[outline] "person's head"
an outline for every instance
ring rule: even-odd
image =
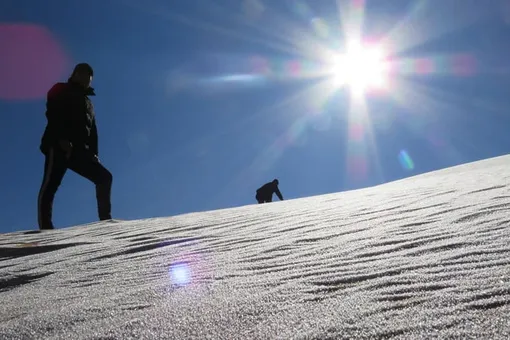
[[[73,81],[80,84],[81,85],[85,88],[89,88],[91,85],[93,77],[93,70],[91,66],[89,64],[85,63],[80,63],[76,65],[70,78]]]
[[[279,185],[279,183],[278,179],[274,179],[272,182],[276,185]]]

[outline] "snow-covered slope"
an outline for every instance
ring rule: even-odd
[[[0,339],[354,339],[377,338],[426,339],[438,338],[510,339],[510,157],[506,156],[465,165],[363,190],[167,218],[99,223],[35,234],[21,232],[0,235]]]

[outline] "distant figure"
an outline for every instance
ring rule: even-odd
[[[283,199],[282,195],[278,187],[279,183],[278,179],[274,179],[273,181],[265,184],[256,191],[256,198],[259,204],[268,202],[272,202],[272,197],[274,193],[277,195],[280,200],[284,200]]]
[[[47,125],[41,140],[40,149],[45,156],[44,175],[38,198],[38,223],[40,229],[55,229],[52,220],[52,212],[54,197],[68,168],[94,183],[96,187],[96,195],[99,220],[111,220],[111,197],[112,175],[100,162],[98,156],[98,136],[93,105],[88,96],[95,96],[94,89],[90,86],[93,78],[93,68],[84,62],[76,65],[68,81],[56,83],[47,93],[46,113]]]

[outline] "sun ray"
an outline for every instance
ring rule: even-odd
[[[362,115],[364,122],[364,126],[366,130],[365,136],[366,138],[366,142],[368,145],[368,156],[371,156],[372,161],[371,162],[374,166],[379,183],[383,183],[385,179],[379,155],[379,150],[374,131],[373,127],[372,118],[371,112],[369,112],[368,107],[366,101],[363,100],[362,102],[360,114]]]
[[[465,104],[465,98],[442,90],[406,79],[399,79],[394,91],[392,93],[392,98],[398,105],[404,109],[405,121],[408,129],[417,136],[420,136],[432,146],[442,151],[436,155],[449,164],[453,165],[462,161],[462,156],[452,143],[448,142],[448,135],[447,130],[441,125],[437,125],[438,114],[456,115],[460,119],[466,120],[465,109],[463,103]],[[468,139],[462,141],[466,146],[472,142]]]
[[[362,37],[362,28],[364,20],[365,10],[365,0],[337,0],[337,8],[341,24],[344,41],[360,41]]]
[[[379,182],[383,182],[384,178],[380,161],[377,145],[367,104],[363,93],[352,92],[347,115],[347,122],[348,130],[346,144],[346,168],[344,180],[345,186],[348,187],[354,183],[361,183],[368,178],[371,162],[374,166]],[[370,163],[370,156],[372,156],[372,160]]]
[[[272,21],[273,25],[279,25],[276,27],[260,25],[256,25],[256,23],[247,23],[243,21],[244,24],[248,25],[258,31],[266,34],[270,37],[274,37],[278,38],[283,42],[295,49],[294,53],[302,57],[312,60],[322,60],[328,53],[329,49],[312,35],[308,29],[304,28],[292,22],[284,16],[275,11],[267,11],[267,19]]]
[[[420,57],[410,58],[400,58],[393,61],[391,66],[393,74],[405,76],[442,76],[449,75],[463,77],[471,76],[477,74],[477,63],[475,57],[467,53],[459,53],[439,54],[435,54],[421,55]]]
[[[260,25],[255,21],[251,22],[246,20],[245,16],[242,14],[232,13],[231,9],[212,0],[207,3],[207,7],[213,7],[224,15],[228,15],[228,17],[248,27],[253,28],[256,32],[267,34],[269,37],[280,40],[280,43],[286,43],[289,50],[294,54],[297,54],[309,58],[317,58],[317,49],[324,49],[324,46],[318,43],[307,30],[303,30],[299,25],[294,25],[284,17],[273,11],[268,11],[265,18],[269,19],[271,15],[273,25],[278,25],[278,27]],[[299,36],[299,40],[295,38]]]
[[[464,95],[456,94],[428,85],[413,83],[409,81],[403,86],[408,90],[406,96],[419,105],[416,107],[407,103],[410,116],[410,127],[416,135],[421,135],[432,144],[438,146],[445,148],[449,147],[442,138],[437,139],[440,133],[436,130],[440,129],[436,123],[440,112],[443,119],[447,119],[451,122],[461,121],[464,124],[488,125],[493,117],[487,112],[483,120],[465,113],[473,110],[476,103],[476,98],[467,101]],[[472,143],[470,138],[461,141],[466,146],[476,150],[477,146]],[[504,115],[503,110],[495,110],[494,113],[498,115]],[[497,135],[492,137],[494,139],[500,138]]]
[[[458,11],[458,1],[448,0],[444,0],[439,3],[432,2],[425,0],[416,0],[410,6],[408,15],[403,19],[389,32],[384,37],[382,44],[391,44],[394,48],[395,55],[401,53],[434,40],[468,27],[486,18],[493,10],[490,6],[479,6],[480,1],[467,1],[463,4],[462,11]],[[455,16],[455,20],[446,19],[447,16]],[[430,22],[441,23],[434,26],[430,26]]]
[[[433,90],[433,88],[405,78],[402,78],[395,82],[395,86],[394,90],[391,94],[392,99],[401,107],[415,115],[421,115],[430,119],[439,114],[439,113],[443,114],[447,113],[450,114],[462,109],[458,108],[461,103],[455,103],[454,97],[448,95],[446,91]]]
[[[182,14],[172,12],[170,8],[161,6],[159,7],[154,6],[149,8],[147,3],[143,3],[143,7],[139,2],[118,1],[122,4],[134,8],[134,9],[143,11],[149,14],[160,16],[166,20],[178,22],[197,29],[201,29],[208,32],[214,32],[228,37],[250,42],[271,48],[277,51],[283,52],[291,54],[300,53],[294,47],[282,46],[281,44],[269,41],[266,39],[253,37],[234,31],[230,30],[208,22],[195,20]]]

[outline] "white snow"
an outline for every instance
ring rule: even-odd
[[[0,236],[0,339],[379,339],[383,338],[406,339],[510,339],[510,156],[504,156],[434,172],[367,189],[279,202],[155,219],[98,223],[40,233],[14,232]]]

